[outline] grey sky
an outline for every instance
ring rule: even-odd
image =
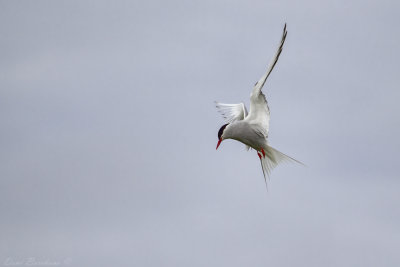
[[[8,261],[23,261],[31,257],[79,266],[385,266],[400,266],[399,152],[400,148],[399,84],[400,40],[399,1],[316,1],[0,1],[0,121],[1,125],[0,206],[0,264],[6,265]],[[271,107],[270,145],[307,164],[306,168],[294,165],[280,166],[273,171],[267,194],[256,152],[246,152],[243,145],[234,141],[225,141],[216,153],[217,132],[223,122],[213,105],[214,100],[231,103],[243,101],[247,104],[252,86],[262,75],[275,51],[284,22],[288,22],[288,36],[280,59],[264,88]]]

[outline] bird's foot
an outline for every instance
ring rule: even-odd
[[[258,157],[259,155],[260,161],[262,157],[260,153],[258,151],[257,153]]]
[[[263,148],[261,148],[261,152],[262,152],[264,159],[265,157],[265,152]]]

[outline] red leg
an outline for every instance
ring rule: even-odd
[[[259,157],[261,161],[261,155],[258,151],[257,154]]]
[[[261,151],[263,155],[264,159],[265,157],[265,152],[263,148],[262,147]]]

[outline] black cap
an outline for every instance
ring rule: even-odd
[[[220,140],[223,133],[225,129],[228,124],[223,125],[219,130],[218,133],[218,139]]]

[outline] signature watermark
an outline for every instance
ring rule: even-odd
[[[30,257],[24,258],[16,258],[8,257],[3,261],[3,265],[6,266],[64,266],[68,265],[72,262],[70,258],[66,258],[61,260],[57,260],[53,259],[45,258]]]

